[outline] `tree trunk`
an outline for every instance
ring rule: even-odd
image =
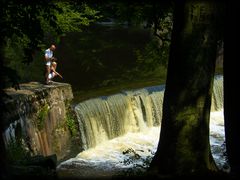
[[[4,89],[3,72],[3,61],[2,63],[3,57],[3,44],[0,42],[0,179],[6,179],[8,177],[6,157],[6,151],[3,137],[2,135],[3,131],[3,127],[4,123],[3,124],[2,114],[5,109],[4,110],[4,105],[3,98],[4,94],[3,87]],[[2,37],[0,37],[0,41],[2,40]]]
[[[218,3],[211,1],[186,1],[185,3],[176,1],[172,39],[166,84],[163,107],[163,115],[161,129],[160,139],[157,151],[150,166],[150,171],[156,171],[161,174],[166,175],[177,175],[205,173],[218,170],[211,154],[209,138],[209,126],[211,99],[215,68],[218,35],[217,22],[217,15]]]
[[[225,22],[226,24],[224,44],[224,116],[226,144],[227,153],[229,162],[231,168],[231,172],[239,175],[240,171],[240,136],[238,135],[240,131],[240,119],[239,102],[240,96],[239,92],[240,92],[238,81],[239,81],[239,74],[238,76],[239,71],[238,60],[236,55],[237,51],[236,37],[237,33],[236,26],[237,21],[236,20],[236,11],[237,3],[232,1],[226,3],[227,11]]]

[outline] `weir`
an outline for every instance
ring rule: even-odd
[[[103,142],[123,135],[129,132],[141,132],[148,128],[160,126],[161,122],[162,114],[162,108],[164,93],[165,85],[160,85],[129,91],[123,91],[120,93],[114,95],[101,97],[85,101],[78,104],[75,108],[77,115],[79,123],[81,137],[83,145],[83,149],[88,149],[94,147],[99,144]],[[223,107],[223,76],[216,76],[214,80],[214,85],[212,97],[212,102],[211,111],[220,111]]]
[[[92,178],[109,178],[120,175],[124,176],[130,172],[138,175],[146,170],[154,155],[157,149],[160,133],[163,100],[165,87],[161,85],[129,91],[123,91],[114,95],[92,99],[79,103],[75,108],[79,123],[82,141],[85,150],[81,152],[75,157],[63,162],[58,165],[57,170],[59,177]],[[214,80],[214,85],[212,99],[212,104],[210,118],[210,140],[211,150],[216,163],[220,169],[228,166],[224,157],[225,148],[224,143],[223,102],[223,76],[216,76]]]

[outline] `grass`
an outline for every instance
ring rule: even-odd
[[[101,96],[105,96],[115,94],[125,90],[131,90],[152,86],[158,85],[165,84],[166,78],[166,72],[162,68],[160,73],[159,71],[154,74],[155,75],[149,76],[142,76],[142,78],[134,79],[136,80],[121,81],[117,84],[107,86],[103,86],[98,88],[81,90],[77,90],[73,91],[74,98],[73,100],[73,104],[76,104],[85,100],[91,99],[92,98],[96,98]],[[223,74],[223,70],[221,67],[217,67],[215,75],[219,74]]]
[[[85,100],[98,97],[101,96],[105,96],[115,94],[125,90],[129,90],[143,88],[145,87],[158,85],[166,83],[164,82],[166,81],[162,78],[158,77],[154,77],[150,78],[145,78],[132,81],[123,81],[119,83],[112,86],[107,86],[94,89],[85,90],[75,91],[73,93],[74,97],[73,102],[73,104],[76,104]]]

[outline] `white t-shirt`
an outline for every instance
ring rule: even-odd
[[[54,57],[53,56],[53,50],[52,52],[49,48],[45,50],[45,57],[50,58]],[[51,61],[49,59],[47,62],[46,60],[46,65],[50,66],[51,65]]]

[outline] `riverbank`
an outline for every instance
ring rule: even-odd
[[[77,90],[73,91],[74,96],[73,103],[73,104],[77,104],[85,100],[102,96],[107,96],[119,93],[120,92],[128,90],[132,90],[146,87],[160,85],[165,83],[165,81],[163,78],[159,77],[154,77],[152,78],[145,79],[139,80],[127,81],[116,84],[113,86],[105,86],[91,89],[91,88],[83,90]]]

